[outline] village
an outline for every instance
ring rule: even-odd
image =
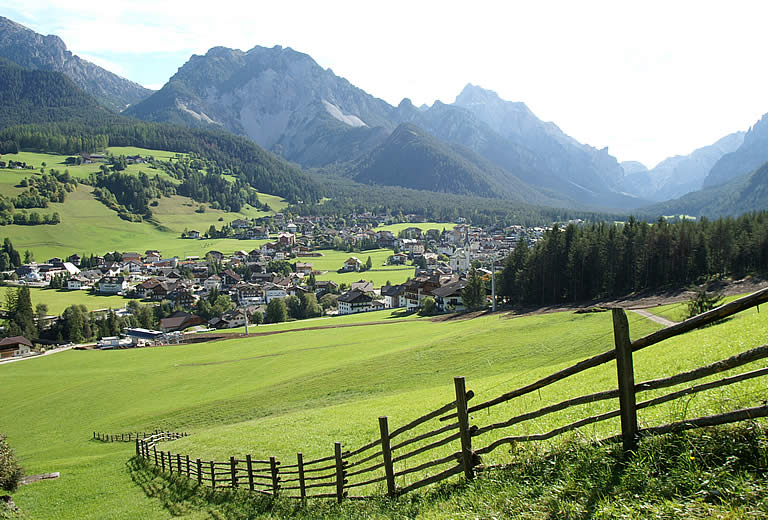
[[[184,330],[230,329],[269,321],[268,307],[273,300],[313,295],[318,311],[298,318],[352,314],[380,310],[401,308],[407,313],[421,310],[426,298],[433,298],[435,312],[459,312],[467,310],[462,298],[469,270],[475,267],[487,282],[520,240],[525,240],[530,246],[542,237],[546,228],[513,226],[502,229],[487,230],[460,222],[446,228],[424,230],[417,222],[396,232],[374,229],[387,220],[369,214],[352,215],[353,227],[325,217],[289,217],[279,213],[271,217],[254,220],[239,219],[223,226],[246,244],[259,240],[257,247],[242,249],[229,254],[209,249],[204,256],[165,257],[157,250],[115,252],[88,258],[73,254],[64,259],[56,257],[41,263],[30,262],[2,274],[9,286],[54,287],[62,291],[85,291],[102,296],[123,296],[127,301],[123,309],[109,309],[123,316],[135,311],[136,305],[127,304],[132,300],[154,305],[169,304],[175,312],[159,321],[159,330],[126,327],[119,336],[101,337],[97,346],[106,349],[178,343]],[[409,266],[414,269],[403,283],[385,283],[378,286],[366,279],[366,271],[377,267],[364,260],[369,249],[385,249],[391,252],[386,261],[386,266]],[[2,359],[34,354],[31,340],[21,337],[0,346]],[[316,269],[312,261],[335,250],[349,251],[335,272]],[[201,301],[213,301],[222,295],[228,298],[225,313],[202,317],[196,311]],[[359,280],[349,283],[333,281],[335,273],[359,273]],[[194,230],[185,232],[184,239],[206,241],[206,235]],[[59,316],[45,316],[46,326],[52,326]]]

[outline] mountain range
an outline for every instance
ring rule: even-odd
[[[71,79],[75,84],[109,108],[118,111],[149,96],[153,91],[119,76],[75,55],[68,51],[66,45],[58,36],[38,34],[30,29],[7,18],[0,16],[0,56],[30,70],[61,72]]]
[[[536,204],[574,208],[639,210],[655,201],[668,201],[663,208],[692,207],[690,196],[676,206],[675,198],[706,187],[708,196],[694,197],[702,214],[715,207],[729,207],[719,202],[703,202],[715,197],[733,198],[734,190],[752,189],[762,176],[746,181],[768,158],[768,114],[747,132],[735,132],[686,156],[669,157],[650,170],[637,161],[620,163],[606,150],[579,143],[553,123],[540,120],[524,103],[503,100],[494,92],[469,83],[450,104],[437,101],[430,106],[415,107],[408,98],[394,106],[363,91],[329,69],[322,68],[309,55],[279,46],[268,48],[257,46],[247,51],[215,46],[204,55],[193,55],[158,92],[151,91],[73,55],[57,36],[43,36],[0,16],[0,55],[27,69],[60,72],[104,106],[141,120],[235,133],[245,137],[286,160],[321,174],[341,175],[362,183],[524,201]],[[662,206],[650,206],[651,212]]]

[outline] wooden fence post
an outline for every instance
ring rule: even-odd
[[[457,411],[459,425],[462,453],[461,457],[465,478],[471,481],[474,477],[473,464],[474,455],[472,449],[471,431],[470,431],[465,383],[464,377],[454,377]]]
[[[161,460],[161,464],[162,470],[164,473],[165,469],[165,452],[161,450],[160,452]]]
[[[190,457],[188,453],[186,456],[186,474],[187,478],[190,478],[191,474],[190,467]]]
[[[156,446],[153,446],[154,458],[154,462],[156,467],[158,464],[157,450]]]
[[[200,458],[197,458],[196,461],[197,478],[198,484],[202,484],[202,480],[203,476],[202,471],[202,462]]]
[[[632,351],[628,321],[624,309],[614,308],[612,312],[616,353],[618,382],[623,446],[625,454],[635,451],[637,446],[637,437],[638,429]]]
[[[211,482],[211,488],[215,488],[216,479],[215,470],[215,464],[213,460],[210,461]]]
[[[235,457],[231,455],[230,460],[230,464],[231,484],[233,489],[238,486],[237,473],[237,463]]]
[[[387,494],[390,496],[395,496],[396,490],[393,464],[392,459],[392,455],[387,416],[380,416],[379,421],[382,449],[387,486]]]
[[[249,485],[249,490],[253,491],[254,489],[254,482],[252,462],[252,458],[250,454],[246,454],[246,459],[247,469]]]
[[[136,439],[136,456],[139,456],[140,454],[140,450],[139,441],[140,440]]]
[[[303,453],[298,451],[297,456],[297,461],[299,477],[300,495],[302,502],[306,502],[306,489],[304,468]]]
[[[277,461],[275,457],[270,457],[270,466],[272,483],[273,497],[277,497],[279,490],[279,485],[278,466]]]
[[[344,480],[345,474],[342,456],[342,444],[339,442],[335,442],[334,446],[336,467],[336,489],[337,501],[339,504],[342,502],[344,493]]]

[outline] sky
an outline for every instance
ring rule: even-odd
[[[385,2],[296,0],[283,2],[164,0],[66,0],[0,0],[0,14],[43,34],[58,34],[73,53],[150,88],[158,89],[194,54],[203,54],[211,47],[222,46],[247,50],[256,45],[289,47],[311,55],[318,63],[371,94],[395,105],[407,96],[414,104],[451,103],[468,82],[495,91],[505,100],[525,102],[539,118],[556,123],[566,133],[584,143],[607,149],[621,161],[638,160],[651,167],[666,157],[687,154],[734,131],[746,130],[768,111],[768,69],[765,65],[764,23],[768,16],[768,1],[734,0],[728,2],[703,0],[583,1],[413,1],[389,0]]]

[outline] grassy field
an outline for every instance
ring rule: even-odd
[[[52,315],[60,315],[66,307],[73,305],[85,305],[89,311],[105,309],[116,309],[124,307],[129,300],[119,296],[94,295],[87,291],[79,290],[73,291],[37,288],[29,288],[33,306],[44,302],[48,307],[48,313]],[[5,294],[9,291],[16,291],[17,287],[0,287],[0,301],[5,303]]]
[[[328,273],[316,276],[317,280],[331,280],[339,284],[344,283],[349,284],[363,279],[372,282],[377,288],[389,281],[393,284],[398,284],[413,276],[414,266],[402,266],[386,265],[386,259],[393,255],[393,250],[385,249],[374,250],[351,253],[333,250],[321,250],[323,257],[298,257],[299,262],[312,263],[313,269],[321,271],[328,271]],[[372,268],[364,272],[349,272],[341,273],[337,272],[352,255],[365,262],[370,255],[372,263]]]
[[[436,229],[441,232],[444,228],[447,232],[451,230],[457,225],[453,223],[427,222],[425,223],[400,223],[383,226],[373,229],[376,231],[382,230],[383,231],[390,231],[396,235],[403,230],[412,227],[418,228],[425,232],[430,229]]]
[[[62,220],[61,224],[37,226],[5,226],[0,229],[0,236],[11,238],[16,249],[33,251],[39,260],[56,256],[65,257],[74,253],[103,254],[110,250],[143,252],[148,249],[158,249],[166,256],[204,255],[207,250],[218,250],[228,254],[240,249],[248,250],[261,245],[264,241],[244,241],[225,239],[198,241],[180,239],[180,233],[186,229],[204,232],[212,225],[219,227],[238,218],[257,218],[269,214],[248,205],[236,214],[214,209],[207,205],[204,213],[196,212],[201,204],[181,196],[160,199],[158,205],[152,208],[154,216],[153,222],[131,223],[123,220],[93,197],[89,186],[80,185],[76,191],[67,195],[67,199],[63,204],[52,203],[49,208],[34,210],[41,214],[59,213]],[[23,178],[33,175],[42,162],[46,162],[46,169],[64,167],[65,156],[24,152],[6,155],[3,159],[20,160],[36,166],[36,170],[0,170],[0,194],[13,197],[24,190],[17,186]],[[113,153],[151,155],[164,159],[174,158],[175,153],[134,148],[112,148]],[[269,204],[273,211],[281,211],[289,203],[279,197],[259,193],[260,200]],[[85,177],[98,170],[98,164],[67,167],[75,177]],[[146,165],[129,165],[127,172],[137,173],[141,170],[151,174],[162,172],[151,170]]]
[[[453,398],[452,376],[463,375],[479,401],[496,396],[612,346],[611,313],[577,315],[569,312],[516,318],[495,314],[469,320],[457,319],[440,322],[412,316],[386,324],[310,331],[295,330],[281,334],[174,347],[113,352],[81,351],[0,366],[0,378],[9,397],[0,410],[0,422],[29,474],[60,470],[62,479],[23,487],[12,496],[30,518],[196,518],[227,517],[215,503],[192,504],[181,498],[159,496],[153,480],[126,462],[133,452],[133,446],[90,442],[91,431],[117,432],[162,427],[191,431],[194,435],[174,443],[173,450],[202,457],[224,457],[249,453],[291,461],[298,450],[308,457],[329,455],[335,440],[353,448],[377,436],[377,416],[389,414],[391,429]],[[768,326],[753,309],[730,321],[682,336],[636,353],[635,376],[638,381],[667,375],[720,359],[764,342]],[[473,415],[472,422],[481,425],[572,396],[615,387],[615,366],[607,364],[505,405]],[[766,397],[764,384],[747,382],[681,402],[639,412],[642,426],[757,403]],[[545,431],[554,425],[616,407],[608,402],[584,406],[506,430],[504,434]],[[579,436],[594,438],[618,432],[617,420],[582,429]],[[639,316],[629,315],[633,338],[656,330],[659,326]],[[468,516],[445,496],[443,506],[426,517]],[[506,462],[516,457],[510,449],[500,449],[485,458],[487,462]],[[338,323],[368,318],[389,319],[386,312],[339,319]],[[295,329],[331,320],[280,325]],[[483,436],[474,441],[476,446],[486,445],[493,437]]]

